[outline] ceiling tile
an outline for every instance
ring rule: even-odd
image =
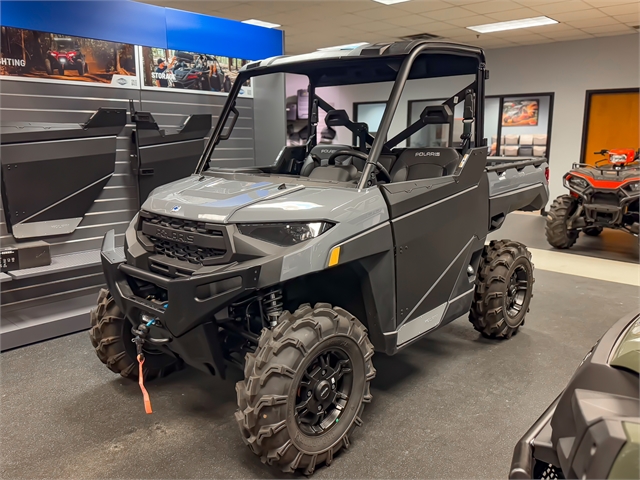
[[[592,27],[588,27],[581,29],[584,31],[591,34],[607,33],[614,32],[620,32],[633,31],[632,27],[622,24],[618,23],[616,24],[608,25]]]
[[[460,7],[453,7],[451,8],[434,11],[423,14],[423,16],[436,20],[443,20],[445,21],[453,19],[457,19],[477,15],[473,12]]]
[[[466,9],[472,11],[478,14],[487,14],[499,12],[503,12],[509,10],[517,9],[521,7],[520,5],[512,1],[504,0],[492,0],[463,6]]]
[[[414,26],[418,28],[421,26],[425,26],[432,22],[428,19],[422,16],[418,15],[408,15],[402,17],[392,18],[387,20],[387,23],[401,27]]]
[[[376,33],[382,36],[391,37],[398,39],[406,36],[415,35],[423,33],[427,33],[425,30],[414,27],[396,28],[398,27],[386,30],[382,30]]]
[[[352,26],[353,30],[359,31],[370,32],[374,32],[388,30],[390,26],[388,23],[380,21],[372,21]]]
[[[601,11],[609,15],[616,15],[637,14],[640,9],[640,3],[635,3],[631,4],[612,6],[604,7],[600,8]]]
[[[527,8],[519,8],[517,9],[491,13],[486,15],[491,18],[497,22],[515,20],[534,17],[541,15],[533,9]]]
[[[593,35],[593,36],[598,37],[604,37],[613,36],[626,35],[633,34],[637,35],[638,34],[638,30],[631,30],[627,31],[619,32],[614,32],[598,33]]]
[[[551,33],[544,33],[543,36],[559,40],[566,39],[582,37],[585,37],[586,32],[576,29],[570,31],[566,31]]]
[[[556,3],[540,5],[533,3],[529,7],[544,15],[553,17],[554,14],[590,9],[592,7],[580,0],[565,0],[559,3]]]
[[[561,2],[565,0],[514,0],[515,2],[520,4],[526,7],[534,8],[535,5],[543,5]]]
[[[595,27],[616,24],[621,24],[615,18],[607,16],[601,17],[603,18],[587,19],[569,22],[567,24],[577,28],[583,29],[589,27]]]
[[[633,14],[629,15],[615,16],[613,17],[621,23],[634,26],[640,24],[640,13],[634,15]]]
[[[534,27],[530,27],[532,28],[528,29],[535,33],[557,32],[560,31],[574,30],[575,28],[565,23],[557,23],[559,24],[546,25]]]
[[[398,9],[396,9],[391,6],[380,6],[382,7],[377,7],[360,11],[354,11],[353,13],[358,16],[373,20],[385,20],[391,18],[406,16],[408,12]]]
[[[456,28],[454,27],[446,30],[441,31],[437,32],[437,35],[442,37],[445,38],[449,38],[453,36],[465,35],[469,35],[469,30],[461,27]]]
[[[627,4],[637,3],[638,0],[583,0],[594,7],[599,8],[618,5]]]
[[[476,15],[476,16],[460,18],[458,19],[451,19],[446,22],[448,23],[457,26],[465,27],[472,26],[482,25],[490,23],[494,23],[494,20],[490,18],[483,15]]]
[[[331,20],[331,24],[334,25],[348,28],[349,26],[353,26],[369,22],[369,20],[351,13],[347,13],[340,15],[335,15]],[[326,24],[322,26],[326,31]]]
[[[433,11],[451,8],[451,4],[448,2],[437,0],[420,0],[418,1],[415,0],[401,3],[394,5],[395,8],[407,12],[411,13],[426,14]]]
[[[595,8],[588,8],[588,9],[570,12],[560,13],[553,15],[553,19],[562,22],[569,22],[581,20],[586,19],[592,19],[603,18],[607,16],[599,10]]]
[[[455,28],[457,27],[446,22],[434,22],[427,19],[427,23],[426,23],[421,27],[423,31],[428,33],[439,34],[439,32]],[[417,26],[412,28],[418,28]]]

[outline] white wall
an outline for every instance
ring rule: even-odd
[[[555,92],[550,158],[551,172],[550,193],[551,199],[564,193],[561,179],[573,162],[580,161],[580,156],[586,90],[640,87],[640,51],[637,34],[491,50],[487,51],[487,63],[491,78],[487,83],[487,95]],[[447,98],[471,82],[470,77],[455,77],[409,82],[396,112],[389,137],[407,127],[407,100],[417,99]],[[318,93],[337,108],[343,108],[353,117],[353,102],[374,101],[385,101],[389,95],[391,83],[318,89]],[[350,143],[351,135],[346,132],[339,132],[335,143]],[[287,93],[291,89],[287,83]]]

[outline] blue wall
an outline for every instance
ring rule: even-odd
[[[283,54],[283,31],[244,24],[240,22],[178,10],[124,0],[44,1],[4,1],[0,1],[0,24],[6,26],[139,45],[219,55],[250,60],[257,60]]]

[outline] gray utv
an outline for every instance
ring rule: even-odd
[[[329,465],[340,448],[349,447],[352,430],[362,423],[364,404],[371,402],[370,383],[376,373],[372,363],[374,350],[391,355],[464,314],[484,337],[509,339],[524,322],[532,294],[533,268],[528,250],[512,240],[485,243],[488,233],[500,227],[508,213],[519,209],[540,210],[548,200],[545,159],[489,160],[483,132],[485,79],[489,77],[481,48],[429,41],[366,45],[357,49],[269,59],[243,66],[193,176],[155,189],[126,230],[123,255],[113,231],[104,236],[102,258],[108,289],[102,291],[91,317],[91,340],[99,358],[114,372],[136,380],[140,368],[147,380],[170,373],[186,364],[223,378],[230,364],[244,368],[244,380],[237,383],[238,410],[236,416],[245,444],[264,462],[289,472],[300,470],[309,475],[321,464]],[[271,167],[222,169],[209,167],[212,152],[220,142],[229,138],[239,115],[235,105],[241,86],[251,77],[276,73],[303,74],[309,78],[309,140],[306,146],[284,147]],[[352,122],[344,110],[335,110],[316,93],[318,87],[364,84],[378,82],[394,83],[375,139],[366,124]],[[387,134],[407,80],[465,75],[474,81],[440,105],[426,107],[417,121],[387,141]],[[461,140],[443,147],[405,148],[405,140],[423,128],[452,128],[457,104],[464,108]],[[325,110],[327,126],[349,128],[357,146],[315,144],[319,109]],[[135,359],[141,353],[142,368]]]

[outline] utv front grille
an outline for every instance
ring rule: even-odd
[[[609,193],[597,192],[592,195],[592,203],[599,204],[617,206],[619,205],[619,196],[615,193]]]
[[[183,261],[193,265],[214,265],[228,262],[231,252],[228,243],[226,227],[208,223],[170,217],[144,211],[141,211],[139,228],[141,232],[151,243],[152,249],[155,254]]]

